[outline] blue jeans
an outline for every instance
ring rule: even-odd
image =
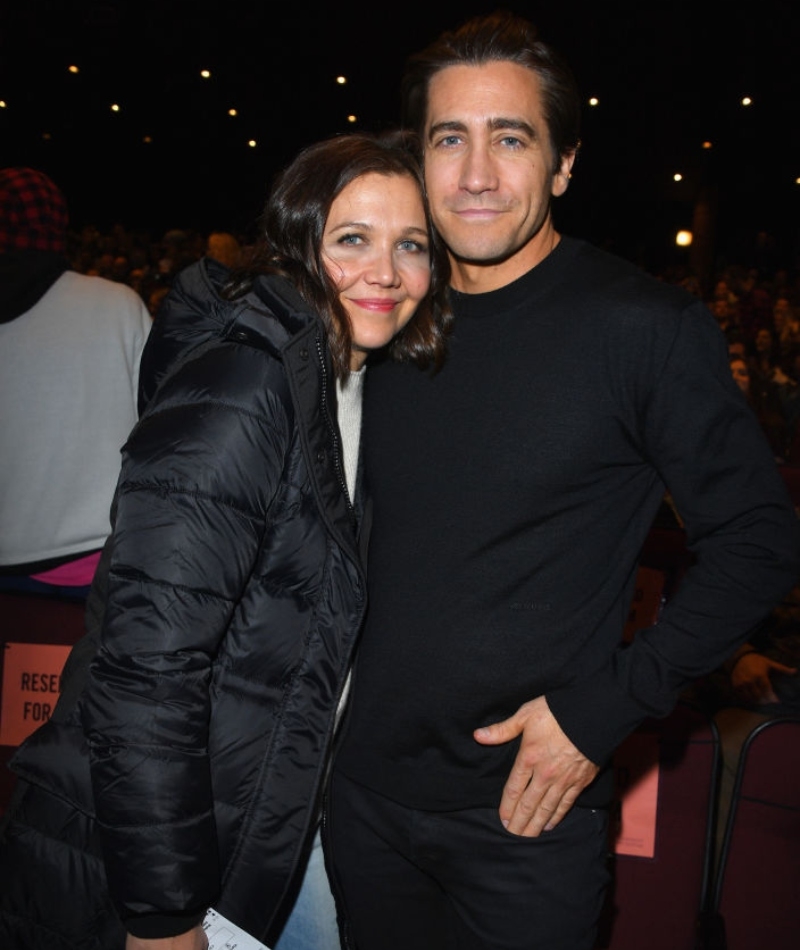
[[[334,899],[329,886],[319,832],[317,831],[301,888],[293,909],[273,950],[341,950]]]

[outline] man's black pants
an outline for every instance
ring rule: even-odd
[[[609,876],[607,866],[607,812],[574,807],[556,828],[534,839],[512,835],[502,827],[496,808],[477,808],[446,812],[430,812],[407,808],[335,773],[331,784],[327,828],[334,886],[342,905],[353,950],[591,950]]]

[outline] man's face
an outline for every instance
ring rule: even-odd
[[[497,61],[478,66],[458,65],[445,68],[434,75],[428,89],[428,108],[424,137],[425,173],[433,220],[449,249],[453,266],[453,286],[480,292],[505,285],[523,274],[547,255],[557,241],[549,214],[551,196],[564,194],[574,154],[562,160],[553,175],[553,155],[541,102],[539,78],[532,70],[509,61]]]

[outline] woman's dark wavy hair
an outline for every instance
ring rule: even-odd
[[[423,139],[427,115],[429,85],[432,77],[442,69],[456,65],[480,66],[493,61],[509,61],[530,69],[538,75],[541,85],[543,109],[552,148],[553,172],[557,171],[561,158],[578,151],[581,113],[580,95],[573,73],[561,55],[541,39],[535,26],[527,20],[503,9],[490,14],[469,19],[455,30],[445,32],[426,48],[407,59],[401,85],[401,104],[402,126],[413,130]]]
[[[317,312],[326,328],[335,372],[340,380],[348,375],[352,341],[350,322],[337,288],[326,269],[322,254],[323,233],[332,203],[345,187],[363,175],[408,176],[418,185],[422,196],[430,238],[431,288],[409,322],[386,348],[391,358],[438,369],[444,358],[446,338],[452,319],[445,294],[450,274],[448,255],[431,225],[415,134],[396,130],[378,134],[358,133],[338,135],[306,147],[277,177],[259,221],[259,235],[247,268],[230,283],[226,294],[232,297],[246,289],[257,274],[280,274],[290,279],[306,302]]]

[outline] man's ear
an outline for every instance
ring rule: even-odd
[[[577,149],[572,150],[564,153],[561,157],[559,166],[554,175],[551,187],[551,194],[556,197],[563,195],[566,191],[571,177],[571,170],[575,161],[577,153]]]

